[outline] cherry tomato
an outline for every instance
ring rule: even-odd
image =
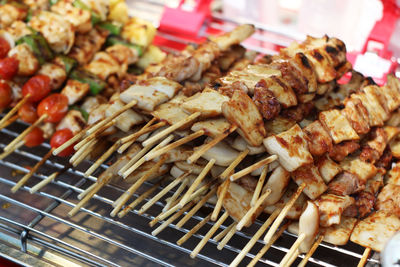
[[[0,59],[0,79],[9,80],[10,80],[17,74],[18,70],[19,61],[15,58],[13,57],[6,57],[8,58]]]
[[[34,123],[38,118],[36,108],[34,104],[35,103],[28,102],[23,105],[22,105],[18,111],[19,118],[25,122],[30,123]]]
[[[9,44],[4,38],[0,37],[0,59],[1,59],[6,57],[8,53],[11,48]]]
[[[40,117],[45,114],[47,114],[48,118],[47,116],[46,122],[56,123],[60,121],[65,115],[68,111],[68,99],[65,95],[59,94],[52,94],[47,97],[41,101],[37,108],[38,116]]]
[[[28,101],[37,102],[41,100],[49,94],[51,90],[50,83],[50,79],[48,76],[44,75],[35,75],[26,82],[22,88],[22,92],[23,96],[27,96],[29,94],[30,96]]]
[[[50,144],[52,148],[57,148],[73,137],[73,134],[71,130],[67,128],[63,129],[62,129],[55,132],[50,141]],[[57,155],[60,156],[65,157],[70,155],[73,154],[74,150],[74,145],[76,144],[72,144],[72,145],[66,148],[61,152]]]
[[[43,135],[44,135],[43,131],[39,128],[36,127],[24,138],[25,142],[25,146],[30,147],[34,147],[39,145],[43,143],[44,142],[44,138]]]
[[[12,100],[12,92],[11,88],[7,83],[1,82],[0,83],[0,108],[5,108],[7,107],[11,104]]]

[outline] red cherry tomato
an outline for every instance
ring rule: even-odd
[[[8,53],[11,48],[10,45],[4,38],[0,37],[0,59],[4,58],[6,57]]]
[[[15,58],[13,57],[6,57],[8,58],[0,59],[0,79],[9,80],[10,80],[17,74],[18,70],[19,61]]]
[[[30,96],[28,101],[37,102],[41,100],[49,94],[51,90],[50,83],[50,79],[48,76],[44,75],[35,75],[26,82],[22,88],[22,92],[23,96],[27,96],[29,94]]]
[[[34,104],[30,102],[28,102],[23,105],[22,105],[18,111],[19,118],[25,122],[30,123],[34,123],[38,118],[36,108]]]
[[[11,88],[8,84],[4,82],[0,82],[0,108],[5,108],[7,107],[11,104],[12,100],[12,92]]]
[[[43,115],[47,114],[48,118],[47,116],[46,122],[56,123],[60,121],[65,115],[68,111],[68,99],[65,95],[59,94],[52,94],[47,97],[41,101],[37,108],[38,116],[40,117]]]
[[[34,147],[39,145],[43,143],[44,142],[44,138],[43,135],[44,135],[43,131],[39,128],[36,127],[24,138],[25,142],[25,146],[30,147]]]
[[[55,132],[50,141],[50,144],[52,148],[57,148],[73,137],[73,134],[71,130],[66,128],[66,129],[59,130]],[[73,154],[74,150],[74,144],[72,144],[72,145],[66,148],[57,155],[60,156],[65,157],[70,155]]]

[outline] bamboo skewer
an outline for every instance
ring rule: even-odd
[[[80,158],[82,154],[84,154],[93,143],[97,141],[96,140],[92,140],[87,143],[80,149],[73,154],[69,160],[70,163],[72,164],[78,160],[76,159],[79,159]]]
[[[185,242],[200,229],[210,220],[211,214],[210,214],[202,220],[194,227],[181,238],[177,241],[177,244],[180,246]]]
[[[80,141],[76,144],[74,145],[74,149],[77,150],[81,149],[86,143],[101,136],[102,133],[107,129],[115,124],[116,122],[117,121],[113,120],[112,121],[103,126],[102,128],[95,132],[91,134],[87,135]]]
[[[260,161],[238,172],[230,176],[231,181],[234,181],[241,178],[242,177],[261,167],[268,167],[264,165],[266,165],[274,161],[278,158],[276,155],[272,155]]]
[[[213,238],[214,241],[218,242],[230,232],[228,231],[232,231],[230,230],[237,225],[237,222],[233,222],[232,224],[227,227]]]
[[[234,222],[234,227],[231,229],[229,231],[224,237],[218,245],[217,248],[218,250],[222,250],[230,240],[237,231],[236,227],[238,222]]]
[[[245,150],[240,153],[237,157],[224,171],[220,176],[221,179],[225,179],[230,175],[231,175],[234,170],[239,164],[247,155],[249,153],[249,149],[246,148]]]
[[[324,237],[323,235],[319,235],[319,236],[312,246],[303,259],[298,266],[299,267],[305,267],[308,261],[318,247],[321,242],[323,241]]]
[[[132,210],[146,198],[151,194],[161,185],[163,181],[165,181],[167,177],[166,176],[163,178],[155,184],[142,194],[135,200],[130,204],[123,209],[123,210],[118,213],[118,217],[121,218],[127,214],[128,212]]]
[[[8,151],[12,150],[13,152],[16,148],[16,145],[21,141],[36,127],[45,120],[48,116],[47,114],[44,114],[26,129],[18,136],[4,148],[4,151]]]
[[[198,118],[201,114],[200,112],[196,112],[174,124],[165,129],[152,137],[148,139],[142,143],[143,146],[147,146],[152,144],[176,130],[183,126],[184,125],[191,122]]]
[[[0,130],[7,127],[16,121],[19,117],[19,115],[17,114],[11,117],[3,124],[0,123]]]
[[[267,244],[269,242],[273,235],[275,231],[276,231],[288,212],[293,205],[304,189],[306,185],[305,183],[302,183],[298,188],[296,192],[292,196],[291,198],[286,204],[283,208],[281,212],[269,230],[264,238],[264,240]]]
[[[212,221],[215,221],[218,217],[219,214],[222,207],[222,204],[228,188],[229,188],[230,184],[230,180],[228,179],[226,179],[221,186],[222,186],[222,188],[216,204],[213,211],[211,218]]]
[[[76,142],[80,139],[85,135],[85,131],[83,128],[78,134],[74,135],[74,136],[59,147],[57,148],[53,151],[53,155],[57,155],[61,152],[66,148],[70,146]]]
[[[40,182],[38,183],[29,190],[31,194],[33,194],[35,193],[45,186],[51,182],[58,176],[59,172],[54,172],[49,176],[44,179]]]
[[[276,241],[288,227],[290,223],[289,222],[285,224],[274,234],[274,236],[270,239],[271,240],[264,245],[264,246],[257,254],[248,265],[248,267],[253,267],[269,249],[272,245],[272,244],[276,242]]]
[[[29,94],[28,94],[23,98],[0,120],[0,127],[2,128],[7,127],[3,125],[7,123],[12,116],[28,101],[31,95]]]
[[[191,141],[203,135],[204,135],[204,130],[200,130],[198,131],[193,133],[174,142],[170,144],[151,153],[149,153],[145,156],[145,160],[148,161],[153,159],[164,154],[173,149]]]
[[[260,194],[268,171],[268,168],[266,167],[264,167],[261,174],[256,186],[251,202],[251,206],[255,206],[255,205]]]
[[[263,234],[272,223],[279,213],[279,210],[275,210],[270,216],[247,243],[245,246],[232,262],[230,265],[232,267],[234,266],[238,266],[245,256],[256,243]]]
[[[158,227],[154,230],[153,230],[151,234],[154,236],[158,235],[158,234],[174,221],[178,218],[185,212],[193,206],[194,204],[195,203],[191,202],[190,203],[176,213],[165,221]]]
[[[171,198],[166,201],[166,205],[164,207],[162,211],[164,212],[168,210],[175,202],[179,196],[183,191],[186,187],[189,181],[188,179],[184,179],[180,186],[178,188],[175,192],[171,197]]]
[[[215,159],[211,159],[204,168],[198,176],[194,181],[179,203],[179,206],[182,207],[187,203],[189,202],[189,197],[200,184],[208,173],[216,161]]]
[[[148,147],[143,147],[133,158],[129,160],[127,164],[122,167],[118,172],[119,175],[121,176],[133,165],[147,153],[153,147],[149,146],[146,146]]]
[[[205,153],[210,149],[220,142],[225,138],[231,133],[237,129],[237,127],[238,126],[234,125],[230,127],[229,131],[226,132],[216,137],[208,143],[203,145],[190,156],[187,160],[188,163],[190,164],[195,162]]]
[[[291,256],[287,262],[284,266],[287,266],[288,267],[292,265],[292,263],[296,260],[300,253],[299,250],[295,250],[293,254]]]
[[[117,214],[122,207],[129,199],[139,188],[146,180],[148,180],[151,175],[158,171],[161,166],[167,159],[167,157],[163,157],[153,166],[139,179],[126,191],[124,192],[116,202],[118,203],[112,211],[110,215],[113,217]]]
[[[112,145],[105,153],[101,155],[91,167],[84,173],[84,177],[88,177],[93,174],[93,173],[97,168],[101,166],[102,163],[106,161],[108,157],[109,157],[116,151],[120,144],[118,141]]]
[[[364,251],[364,252],[357,266],[358,267],[364,267],[367,261],[371,251],[371,248],[367,247]]]
[[[77,196],[78,200],[80,200],[91,191],[96,187],[97,183],[93,183],[92,185],[87,188],[83,191]]]
[[[50,151],[46,153],[40,161],[22,178],[18,181],[18,183],[11,188],[11,191],[14,193],[26,183],[33,175],[39,168],[41,166],[49,159],[52,154],[52,148]]]
[[[288,266],[288,263],[289,261],[298,250],[298,248],[304,240],[306,236],[306,234],[305,233],[301,233],[291,247],[282,260],[281,259],[280,266]]]
[[[11,154],[15,151],[22,147],[25,143],[25,141],[23,140],[21,141],[15,145],[15,146],[14,150],[4,151],[4,152],[0,154],[0,160],[2,160]]]
[[[267,189],[261,197],[257,200],[256,204],[249,209],[239,222],[237,226],[237,230],[239,231],[244,227],[251,218],[257,210],[263,203],[268,196],[270,195],[271,191],[271,189]]]
[[[98,142],[96,141],[98,140],[94,139],[85,144],[84,146],[79,152],[78,150],[77,156],[73,158],[71,156],[70,162],[73,166],[74,167],[78,166],[81,162],[87,158],[87,156],[91,153],[93,146]]]

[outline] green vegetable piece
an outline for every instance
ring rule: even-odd
[[[53,59],[54,55],[47,42],[45,38],[38,32],[21,37],[16,43],[18,45],[24,43],[28,45],[32,50],[33,53],[38,60],[40,64],[41,65]]]
[[[73,2],[73,6],[79,8],[83,10],[86,10],[91,12],[91,19],[92,25],[96,25],[97,23],[101,22],[101,18],[99,14],[98,14],[89,7],[84,3],[80,0],[76,0]]]
[[[59,0],[49,0],[49,2],[50,6],[51,6],[59,2]]]
[[[100,79],[95,75],[85,70],[79,69],[75,69],[70,73],[70,78],[79,81],[79,82],[89,84],[90,90],[93,95],[97,95],[99,93],[106,87],[106,83]]]
[[[71,106],[70,105],[69,110],[75,110],[79,111],[86,122],[87,122],[89,117],[89,113],[84,109],[74,105],[75,106]]]
[[[107,38],[106,45],[109,46],[115,45],[118,44],[123,45],[136,50],[138,54],[138,56],[142,56],[144,50],[143,47],[135,44],[130,43],[123,39],[116,36],[111,36]]]
[[[103,29],[107,30],[112,35],[120,35],[122,29],[122,25],[119,24],[114,22],[104,21],[106,22],[100,22],[98,26]]]
[[[33,13],[32,15],[32,11],[33,10],[29,9],[27,14],[26,21],[28,22],[32,19]]]
[[[68,76],[72,70],[78,65],[78,62],[74,59],[70,57],[63,55],[59,55],[58,58],[60,58],[65,68],[65,70]]]

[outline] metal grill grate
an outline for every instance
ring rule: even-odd
[[[133,265],[150,266],[154,264],[168,266],[207,266],[211,265],[226,266],[232,261],[262,224],[259,220],[251,227],[237,233],[221,252],[216,249],[217,242],[211,239],[195,260],[188,257],[192,250],[210,228],[212,224],[207,224],[181,247],[177,246],[175,242],[208,214],[211,209],[210,205],[201,210],[186,223],[183,228],[177,229],[173,223],[156,237],[151,235],[152,228],[147,225],[162,210],[164,201],[159,201],[143,215],[138,215],[138,206],[122,219],[116,219],[109,216],[111,204],[125,189],[120,185],[106,185],[73,219],[67,216],[68,211],[77,203],[77,195],[93,183],[94,177],[84,178],[82,170],[86,170],[90,163],[86,161],[81,168],[67,171],[40,192],[32,195],[28,192],[30,187],[54,171],[63,169],[68,161],[57,158],[50,158],[40,170],[44,174],[37,174],[20,190],[14,194],[9,191],[28,169],[24,166],[34,166],[49,149],[48,143],[40,147],[33,149],[25,148],[18,150],[4,160],[0,160],[0,241],[6,245],[6,249],[0,246],[0,254],[17,261],[21,256],[18,250],[27,252],[25,261],[30,265],[41,264],[45,267],[47,263],[63,266],[79,265],[94,266],[124,266]],[[313,266],[356,266],[364,249],[354,244],[338,247],[322,243],[309,262]],[[260,261],[259,265],[277,266],[295,239],[294,235],[285,232]],[[0,132],[0,145],[1,149],[23,130],[27,126],[18,122]],[[259,240],[241,263],[247,264],[264,244]],[[260,42],[272,42],[257,34],[254,38]],[[220,228],[220,232],[231,223],[228,219]],[[151,183],[147,183],[140,189],[144,191],[150,187]],[[376,259],[370,259],[370,264],[380,264]],[[259,46],[258,51],[271,52]],[[172,39],[174,37],[163,34],[164,38]],[[223,16],[217,16],[217,20],[224,20]],[[216,23],[213,27],[226,27]],[[186,42],[178,38],[173,39],[178,42]],[[157,1],[150,5],[159,5]],[[98,174],[103,170],[99,170],[94,174]],[[136,199],[139,194],[133,194]],[[248,48],[255,48],[249,44]]]

